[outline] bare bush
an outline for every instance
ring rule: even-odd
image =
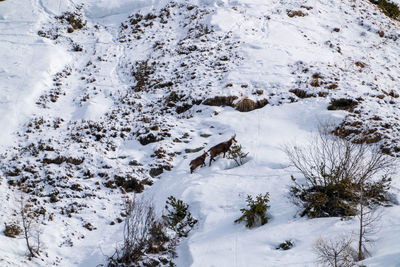
[[[382,213],[377,210],[378,209],[369,208],[364,200],[364,190],[362,186],[360,189],[361,197],[357,215],[359,222],[358,247],[358,253],[357,260],[360,261],[370,254],[368,250],[368,246],[375,242],[374,241],[373,237],[378,231],[378,223],[382,216]]]
[[[38,215],[33,209],[33,205],[27,202],[22,192],[19,201],[19,209],[18,211],[20,216],[22,227],[22,231],[26,244],[28,252],[28,257],[36,257],[40,255],[41,250],[42,246],[41,235],[42,234],[38,220]]]
[[[299,183],[293,178],[294,184],[291,188],[291,194],[302,203],[304,209],[302,215],[307,215],[311,217],[346,216],[354,216],[357,212],[357,205],[360,200],[360,184],[364,189],[364,198],[368,205],[377,204],[382,204],[389,201],[387,191],[390,186],[391,179],[386,177],[392,172],[394,164],[394,159],[384,155],[378,147],[364,144],[356,144],[331,134],[331,127],[326,124],[320,126],[316,135],[305,147],[290,146],[286,146],[284,150],[293,166],[303,175],[305,179],[304,183]],[[382,175],[380,179],[375,178],[380,175]]]
[[[167,250],[165,245],[170,239],[165,232],[166,226],[164,221],[157,218],[155,214],[153,205],[149,202],[136,199],[128,199],[125,202],[124,211],[126,215],[125,220],[123,237],[124,239],[121,246],[117,248],[113,256],[109,257],[109,266],[138,266],[140,262],[147,260],[145,256],[148,254],[156,254]]]
[[[166,208],[167,214],[159,218],[155,215],[154,208],[150,202],[136,199],[127,199],[125,203],[125,211],[126,216],[125,220],[123,237],[124,239],[120,247],[118,247],[113,255],[108,258],[108,267],[143,266],[156,266],[169,264],[169,266],[175,266],[172,260],[176,255],[175,249],[181,237],[186,237],[190,231],[197,222],[196,218],[193,218],[188,210],[188,205],[181,200],[177,200],[171,195],[166,202]]]
[[[337,240],[319,238],[314,245],[314,251],[317,255],[318,259],[318,262],[324,266],[337,267],[349,267],[354,266],[354,251],[351,245],[352,242],[351,235],[346,236],[342,234]]]
[[[125,200],[125,212],[126,216],[125,220],[123,237],[124,239],[120,248],[117,248],[113,256],[109,258],[109,266],[129,266],[137,264],[142,259],[146,252],[151,249],[153,243],[155,243],[155,239],[161,242],[160,239],[168,240],[167,236],[164,233],[162,223],[157,220],[154,211],[154,207],[149,203],[144,201],[140,201],[134,198]],[[159,235],[157,239],[155,235]]]

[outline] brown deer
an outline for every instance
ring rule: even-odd
[[[227,151],[228,152],[232,144],[237,142],[235,138],[236,136],[237,135],[233,135],[228,141],[220,143],[216,145],[209,149],[210,155],[210,160],[209,165],[210,167],[213,160],[215,161],[215,157],[222,153],[224,158]]]
[[[190,165],[190,170],[192,174],[194,170],[199,166],[203,166],[207,165],[205,163],[205,159],[208,155],[207,151],[206,153],[205,151],[202,155],[192,160],[189,165]]]

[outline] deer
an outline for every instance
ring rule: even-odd
[[[190,171],[192,174],[194,170],[199,166],[203,167],[204,166],[206,165],[205,162],[206,157],[208,156],[208,152],[204,152],[202,155],[192,160],[189,165],[190,165]]]
[[[210,167],[213,160],[215,161],[215,157],[222,153],[224,158],[227,151],[228,152],[232,144],[237,142],[235,138],[236,136],[236,134],[229,139],[229,140],[218,144],[214,146],[208,150],[210,153],[210,158],[209,165]]]

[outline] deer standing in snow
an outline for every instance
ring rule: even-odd
[[[213,160],[215,161],[215,157],[222,153],[224,158],[227,151],[228,152],[232,144],[237,142],[235,138],[236,136],[237,135],[233,135],[229,140],[218,144],[209,149],[210,154],[210,158],[209,165],[210,167]]]
[[[207,165],[205,163],[205,159],[208,155],[207,151],[206,153],[205,151],[202,155],[192,160],[189,165],[190,165],[190,170],[192,174],[194,170],[199,166],[203,166]]]

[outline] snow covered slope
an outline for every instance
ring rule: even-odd
[[[36,206],[43,211],[41,216],[44,250],[42,257],[28,261],[25,256],[25,244],[22,238],[12,239],[0,234],[0,266],[94,266],[104,264],[122,238],[122,205],[126,194],[141,193],[144,198],[152,199],[160,215],[168,196],[173,195],[186,201],[199,223],[191,233],[177,248],[176,266],[314,266],[316,258],[311,246],[319,236],[329,237],[357,230],[357,220],[336,218],[310,219],[299,217],[297,208],[288,198],[290,175],[295,174],[280,147],[291,142],[301,143],[308,140],[319,121],[331,120],[338,125],[338,135],[381,145],[384,152],[395,156],[400,152],[399,135],[399,22],[389,19],[369,1],[309,0],[176,1],[112,0],[93,1],[7,0],[0,2],[0,120],[1,127],[0,199],[4,204],[0,209],[0,232],[4,230],[3,224],[15,221],[20,189],[26,191]],[[400,266],[400,207],[382,207],[384,214],[371,257],[363,262],[368,266]],[[249,161],[240,168],[222,157],[210,167],[198,169],[191,175],[188,167],[190,160],[213,145],[226,140],[235,133],[239,142],[249,154]],[[232,222],[239,217],[247,195],[270,192],[270,223],[251,230]],[[346,112],[326,110],[331,100],[341,98],[352,100]],[[275,250],[277,244],[291,239],[295,247],[288,251]],[[391,192],[400,197],[400,179],[397,175],[393,180]],[[215,101],[214,96],[224,96],[226,100]],[[256,110],[239,113],[243,108]]]
[[[18,124],[27,120],[28,116],[35,110],[34,99],[40,96],[40,94],[51,86],[51,77],[66,64],[67,64],[70,58],[63,47],[59,47],[40,38],[37,34],[40,25],[46,17],[44,17],[44,12],[30,1],[9,1],[1,3],[0,18],[0,39],[2,51],[0,60],[1,90],[0,95],[1,107],[1,122],[2,128],[0,140],[1,145],[10,144],[12,141],[11,133],[17,130]]]

